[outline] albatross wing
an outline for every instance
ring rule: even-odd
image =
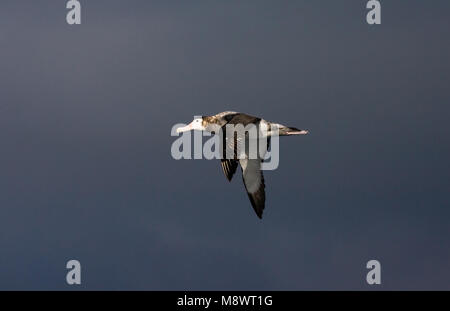
[[[240,161],[242,172],[243,180],[245,187],[253,208],[258,217],[262,218],[263,211],[265,206],[265,187],[264,178],[261,169],[261,159],[241,159]]]

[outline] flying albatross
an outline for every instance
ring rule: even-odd
[[[262,218],[263,211],[265,207],[265,185],[261,167],[265,154],[270,145],[270,137],[275,135],[284,136],[308,134],[308,131],[286,126],[279,124],[267,121],[263,119],[242,113],[231,111],[225,111],[212,116],[207,116],[197,117],[188,125],[177,129],[178,133],[186,132],[193,130],[206,131],[216,134],[218,131],[222,131],[222,144],[223,155],[221,159],[221,165],[226,178],[231,182],[233,176],[240,163],[245,188],[253,208],[258,217]],[[246,128],[254,126],[257,130],[257,137],[253,137],[249,134],[250,131],[243,132],[233,131],[232,136],[226,134],[229,127],[241,125]],[[258,151],[256,156],[250,156],[249,146],[252,146],[251,142],[257,140]],[[262,148],[260,146],[264,141],[265,139],[265,143]],[[244,148],[241,147],[245,141]],[[233,154],[231,157],[225,155]]]

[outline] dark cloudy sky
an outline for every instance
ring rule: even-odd
[[[324,1],[82,1],[82,26],[68,26],[65,19],[65,0],[36,1],[1,0],[0,13],[0,289],[75,289],[66,284],[66,261],[77,258],[82,264],[82,285],[78,289],[278,290],[375,289],[366,284],[366,262],[376,258],[382,265],[382,289],[450,289],[450,125],[450,18],[450,1],[382,1],[382,26],[367,26],[365,0]],[[266,211],[262,222],[254,215],[238,173],[229,185],[217,161],[172,159],[170,128],[177,123],[190,121],[194,115],[214,114],[226,110],[240,111],[311,131],[309,136],[282,139],[279,169],[265,173],[267,192]]]

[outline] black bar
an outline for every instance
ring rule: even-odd
[[[9,300],[16,306],[25,303],[60,306],[69,305],[73,307],[87,308],[96,305],[103,307],[110,306],[116,307],[120,306],[129,307],[133,305],[141,306],[141,310],[157,310],[169,308],[179,310],[280,310],[280,308],[308,309],[312,307],[316,308],[332,306],[358,306],[362,309],[371,308],[386,308],[386,302],[398,302],[405,306],[422,302],[429,304],[448,301],[449,292],[422,292],[378,291],[319,292],[279,291],[153,291],[128,291],[124,292],[90,291],[61,291],[57,292],[43,291],[41,292],[1,292],[2,301]],[[59,296],[58,299],[49,299],[51,296]]]

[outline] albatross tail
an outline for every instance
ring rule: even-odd
[[[273,124],[276,125],[278,128],[278,135],[281,136],[300,135],[305,135],[309,133],[309,131],[307,130],[300,130],[296,128],[292,127],[288,127],[281,124]]]

